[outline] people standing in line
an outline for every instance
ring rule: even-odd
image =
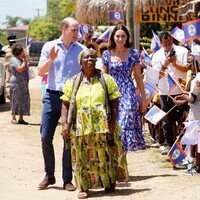
[[[53,185],[56,181],[55,176],[55,159],[53,143],[53,139],[54,135],[61,113],[62,100],[59,98],[62,94],[63,87],[67,79],[80,71],[80,66],[78,62],[78,55],[85,47],[76,41],[77,39],[79,23],[73,18],[69,17],[63,19],[61,23],[61,36],[57,39],[48,42],[43,46],[38,66],[38,75],[43,76],[48,73],[46,91],[44,95],[43,100],[41,125],[40,134],[41,132],[42,149],[46,174],[44,180],[39,184],[38,189],[46,189],[49,185]],[[76,189],[72,183],[72,175],[71,154],[70,149],[66,149],[64,141],[62,164],[62,168],[63,188],[69,191],[73,191]]]
[[[113,76],[118,85],[121,95],[119,98],[119,105],[118,122],[122,129],[120,136],[122,140],[124,149],[125,151],[129,151],[142,150],[146,149],[145,141],[142,132],[142,123],[141,119],[140,112],[143,113],[146,109],[146,101],[144,88],[141,74],[141,70],[139,56],[137,49],[132,49],[129,41],[130,35],[127,29],[124,25],[117,25],[113,30],[110,37],[109,45],[108,50],[103,53],[102,58],[104,66],[104,72],[109,74]],[[135,88],[132,77],[131,78],[133,71],[134,73],[136,82],[139,89],[141,93],[142,101],[140,105],[138,106],[135,93]]]
[[[168,78],[167,74],[169,73],[177,82],[180,78],[184,80],[186,79],[187,65],[187,57],[188,51],[185,47],[179,46],[173,44],[173,39],[169,32],[163,31],[159,36],[160,41],[162,48],[153,54],[152,61],[152,67],[159,70],[162,75],[162,79],[159,79],[158,90],[160,98],[161,109],[166,112],[167,112],[175,105],[172,99],[168,97],[169,87]],[[175,141],[177,133],[176,126],[176,121],[179,121],[183,112],[183,108],[179,107],[175,107],[162,121],[162,126],[164,137],[164,145],[165,147],[161,153],[163,155],[167,155],[168,151]],[[177,86],[170,92],[170,95],[173,99],[176,95],[180,95],[182,93],[181,88]]]
[[[185,175],[192,175],[199,174],[200,172],[200,142],[198,138],[199,137],[200,115],[199,111],[200,105],[200,52],[195,51],[197,52],[191,52],[188,57],[189,64],[188,66],[191,71],[192,71],[193,77],[190,82],[190,88],[189,92],[185,92],[184,94],[177,96],[174,99],[175,104],[180,105],[189,103],[190,107],[189,111],[188,116],[185,123],[184,123],[186,127],[185,132],[180,142],[184,145],[190,145],[190,155],[193,161],[193,166],[186,171]]]
[[[114,192],[116,183],[117,180],[124,181],[128,181],[128,174],[126,158],[122,147],[122,143],[119,137],[119,131],[120,129],[116,121],[118,109],[118,98],[120,95],[117,85],[113,78],[109,75],[105,74],[95,67],[97,56],[95,49],[86,49],[81,52],[79,57],[82,68],[82,72],[72,78],[67,80],[63,90],[64,94],[61,98],[63,100],[61,117],[62,119],[63,136],[71,147],[72,161],[74,169],[75,181],[77,186],[80,190],[78,194],[79,199],[88,198],[88,189],[95,187],[100,186],[105,188],[105,192]],[[107,112],[109,107],[110,112]]]
[[[11,76],[10,79],[10,96],[11,112],[12,118],[11,123],[14,124],[22,124],[26,125],[29,123],[23,120],[24,115],[29,116],[30,114],[30,97],[28,83],[29,85],[29,77],[28,73],[29,61],[27,60],[25,55],[26,55],[25,51],[22,46],[18,44],[14,44],[12,47],[12,53],[13,57],[11,58],[9,63]],[[19,118],[17,122],[16,115],[19,115]]]
[[[4,65],[6,70],[6,82],[5,80],[6,88],[6,96],[9,100],[10,98],[10,78],[11,76],[10,67],[9,63],[12,56],[11,49],[13,45],[14,44],[16,43],[15,38],[16,40],[16,36],[11,36],[7,37],[7,39],[9,44],[8,45],[3,47],[3,49],[6,53],[6,54],[3,61],[4,61]]]

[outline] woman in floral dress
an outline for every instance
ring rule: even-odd
[[[62,111],[62,127],[63,129],[62,134],[66,142],[70,140],[72,159],[72,163],[76,185],[80,190],[77,197],[80,199],[88,197],[88,190],[96,186],[104,187],[106,192],[114,192],[116,181],[119,180],[128,181],[128,175],[126,158],[122,147],[122,143],[119,137],[119,133],[120,129],[116,121],[118,106],[118,98],[120,95],[117,85],[114,80],[110,75],[104,74],[103,76],[106,83],[108,92],[110,109],[111,111],[111,117],[110,121],[107,114],[105,101],[106,99],[106,95],[99,78],[100,70],[95,69],[95,65],[97,56],[96,51],[91,49],[85,49],[80,54],[80,63],[82,67],[82,78],[75,98],[76,108],[76,115],[75,126],[69,127],[67,123],[67,116],[69,113],[69,104],[72,99],[72,95],[75,83],[74,81],[76,76],[67,80],[63,90],[64,94],[61,98],[63,100]],[[109,141],[113,141],[114,137],[114,143],[109,143]]]
[[[30,97],[28,84],[29,82],[29,78],[28,71],[29,63],[25,57],[25,52],[22,46],[18,44],[15,44],[12,48],[12,52],[13,56],[10,60],[10,69],[11,73],[10,84],[10,96],[11,112],[12,118],[11,123],[14,124],[23,124],[27,126],[28,122],[24,121],[24,116],[29,116],[30,114]],[[19,118],[17,122],[16,115],[19,115]]]
[[[146,101],[143,83],[141,75],[141,69],[139,63],[139,56],[137,50],[130,48],[129,37],[129,33],[127,29],[124,25],[117,25],[113,30],[110,37],[109,50],[105,51],[102,56],[104,67],[104,72],[110,74],[114,78],[118,85],[119,90],[121,94],[119,99],[119,103],[118,122],[122,129],[120,136],[123,143],[123,147],[125,151],[129,151],[142,150],[146,148],[144,138],[142,132],[142,126],[141,117],[139,111],[139,107],[136,99],[134,83],[132,77],[132,73],[134,73],[134,77],[141,94],[142,98],[142,102],[140,106],[140,112],[144,112],[146,109]]]

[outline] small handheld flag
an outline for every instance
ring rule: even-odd
[[[110,36],[110,33],[111,31],[109,27],[104,33],[103,32],[101,36],[97,38],[96,42],[99,41],[108,42],[108,40]]]
[[[175,27],[175,28],[170,31],[172,32],[170,32],[172,37],[176,39],[178,41],[184,44],[185,42],[185,38],[184,31],[178,27]]]
[[[179,143],[178,144],[178,140],[177,139],[169,151],[168,154],[167,154],[169,158],[172,165],[174,166],[181,162],[187,155],[186,154]]]
[[[160,49],[161,47],[160,41],[159,37],[155,34],[153,30],[152,29],[153,37],[151,43],[151,50],[156,51]]]
[[[144,82],[144,86],[146,97],[147,105],[150,103],[156,92],[156,88],[155,86],[151,84],[146,81]],[[141,95],[138,89],[136,91],[136,97],[138,102],[141,103]]]
[[[155,69],[151,67],[147,66],[146,69],[146,81],[154,85],[158,85],[159,81],[159,70]]]
[[[196,20],[190,21],[186,23],[183,23],[183,28],[185,35],[186,41],[190,40],[194,40],[200,37],[200,19],[198,19]]]
[[[147,114],[143,117],[146,119],[151,123],[155,125],[156,125],[168,114],[155,105],[146,113]]]
[[[176,84],[174,80],[172,78],[170,74],[168,74],[168,83],[169,89],[167,94],[170,95],[170,94],[176,86]]]
[[[149,55],[145,49],[143,47],[142,53],[141,51],[140,58],[142,63],[145,67],[150,66],[151,66],[151,59]]]
[[[121,10],[109,10],[110,21],[113,22],[124,22],[124,20],[123,11]]]
[[[176,87],[177,85],[183,93],[185,92],[184,89],[185,80],[178,78],[173,77],[171,74],[171,73],[168,72],[168,79],[169,86],[171,84],[172,87],[172,85],[174,81]],[[172,90],[174,88],[171,88],[171,92]],[[171,78],[171,83],[170,83],[169,84],[170,81]]]
[[[191,51],[194,52],[200,52],[200,45],[195,43],[196,42],[192,41],[191,46]]]
[[[93,34],[93,29],[91,25],[87,24],[82,24],[79,26],[79,30],[80,34],[84,36],[85,35],[90,33]]]
[[[199,136],[200,132],[200,121],[198,120],[191,120],[193,121],[188,121],[183,123],[185,126],[185,132],[182,138],[181,139],[181,144],[185,145],[189,144],[187,145],[194,145],[198,143],[198,139],[200,135]]]

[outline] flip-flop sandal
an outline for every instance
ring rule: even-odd
[[[84,199],[88,198],[88,191],[80,191],[78,194],[78,199]]]
[[[17,120],[11,120],[11,124],[18,124]]]

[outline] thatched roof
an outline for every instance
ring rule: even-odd
[[[97,25],[108,24],[110,23],[109,18],[109,10],[123,10],[125,5],[122,0],[80,0],[76,0],[76,10],[75,15],[77,20],[81,23],[87,23],[93,25]]]
[[[124,10],[124,15],[125,13],[125,4],[126,0],[76,0],[76,10],[75,15],[77,20],[81,23],[87,23],[93,25],[108,25],[110,24],[109,15],[109,10]],[[148,6],[158,6],[164,4],[166,4],[166,0],[133,0],[134,4],[136,8]],[[191,0],[174,0],[175,2],[179,2],[180,6],[181,5],[188,4],[186,3],[193,1]]]

